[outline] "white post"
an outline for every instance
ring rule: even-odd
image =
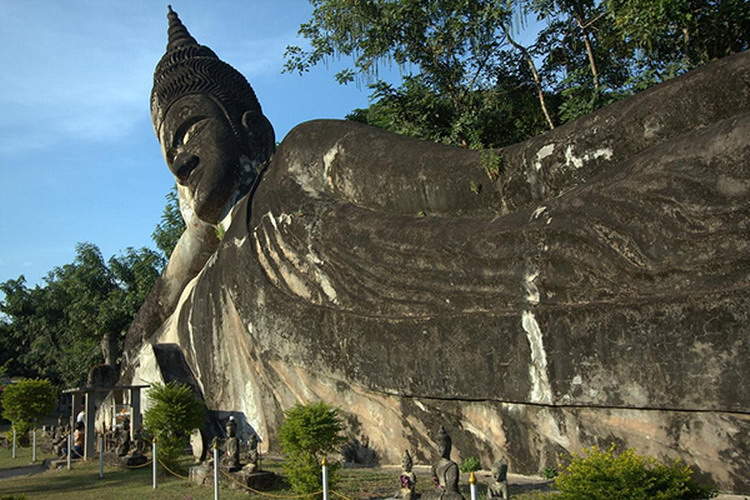
[[[213,451],[214,468],[213,472],[214,486],[214,500],[219,500],[219,451],[218,446],[214,446]]]
[[[468,480],[470,487],[470,496],[471,500],[477,500],[477,494],[476,479],[475,475],[473,471],[471,471],[469,476],[469,480]]]
[[[70,431],[67,436],[67,469],[70,470],[71,468],[72,442]]]
[[[99,479],[104,479],[104,440],[102,434],[99,437]]]
[[[16,430],[14,425],[12,430],[13,432],[12,455],[12,458],[17,458],[16,445],[17,438],[16,437]]]
[[[36,429],[34,428],[32,432],[32,463],[36,462]]]
[[[321,461],[322,471],[322,480],[323,496],[323,500],[328,500],[328,487],[327,466],[327,462],[325,457]]]
[[[157,489],[157,450],[156,437],[154,437],[152,444],[152,485],[153,489]]]

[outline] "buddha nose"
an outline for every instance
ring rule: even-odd
[[[176,156],[170,167],[174,175],[176,176],[178,183],[183,184],[186,182],[189,177],[191,172],[199,165],[199,157],[193,154],[185,152],[179,152]]]

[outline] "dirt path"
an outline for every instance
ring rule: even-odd
[[[25,466],[2,469],[0,469],[0,480],[20,476],[37,474],[46,471],[49,466],[49,460],[44,460],[44,462],[40,464],[34,464]]]

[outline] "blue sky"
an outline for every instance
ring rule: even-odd
[[[24,274],[30,283],[37,283],[49,270],[72,260],[76,242],[89,241],[98,245],[106,258],[130,246],[153,246],[150,235],[159,220],[172,179],[162,161],[149,119],[149,96],[154,66],[164,52],[166,41],[166,2],[140,0],[117,1],[69,0],[63,1],[0,0],[0,68],[0,208],[0,282]],[[305,0],[201,1],[170,0],[191,34],[248,77],[280,139],[298,122],[321,117],[341,118],[355,107],[367,106],[367,87],[339,86],[332,78],[334,68],[320,68],[307,75],[281,74],[284,46],[299,42],[295,31],[309,16],[311,8]]]
[[[0,110],[0,282],[24,274],[30,284],[37,283],[54,267],[72,261],[76,242],[89,241],[99,246],[106,259],[128,247],[154,246],[150,236],[159,219],[173,180],[163,162],[150,122],[149,100],[153,71],[166,46],[166,1],[144,0],[113,1],[95,0],[0,0]],[[354,108],[367,106],[369,90],[363,85],[339,86],[333,79],[334,72],[349,60],[334,61],[303,76],[281,73],[285,46],[304,43],[296,35],[299,24],[308,19],[312,8],[306,0],[170,0],[174,8],[198,42],[207,45],[249,79],[280,141],[295,124],[314,118],[342,118]],[[384,73],[398,79],[397,67]]]

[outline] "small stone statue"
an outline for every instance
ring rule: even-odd
[[[133,439],[130,440],[129,432],[126,430],[121,431],[127,435],[129,450],[123,458],[124,463],[130,467],[140,466],[148,461],[144,454],[145,446],[142,436],[141,429],[139,426],[134,429]]]
[[[248,452],[247,458],[249,462],[243,467],[243,471],[250,472],[255,472],[258,468],[259,455],[258,448],[258,438],[257,433],[253,432],[250,437],[247,444]]]
[[[492,482],[488,485],[487,498],[490,499],[509,499],[507,478],[508,464],[498,461],[493,464],[491,469],[492,477]]]
[[[225,449],[223,463],[222,465],[230,472],[235,472],[241,469],[240,460],[240,442],[236,435],[237,428],[237,424],[233,416],[230,416],[226,426],[226,431],[227,437],[225,441]]]
[[[440,458],[436,464],[432,467],[433,476],[433,480],[438,488],[436,491],[425,493],[421,498],[428,499],[455,500],[465,500],[459,490],[458,484],[459,478],[459,469],[457,464],[450,459],[450,455],[452,446],[452,440],[442,425],[437,438],[440,454]]]
[[[399,496],[404,499],[411,500],[416,498],[415,490],[416,480],[416,476],[412,470],[413,466],[412,457],[407,449],[404,453],[402,460],[402,470],[399,477],[400,483],[400,492]]]
[[[129,453],[131,445],[129,431],[126,427],[118,431],[116,442],[117,442],[116,449],[116,455],[119,457],[124,457]]]
[[[136,427],[134,432],[130,454],[133,455],[142,455],[145,450],[145,444],[142,436],[141,427]]]

